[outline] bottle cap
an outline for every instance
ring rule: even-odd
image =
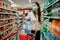
[[[27,21],[32,21],[29,19],[27,19]]]

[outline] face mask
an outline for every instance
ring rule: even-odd
[[[33,6],[32,9],[34,12],[37,10],[37,6]]]

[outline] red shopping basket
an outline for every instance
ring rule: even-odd
[[[19,36],[19,40],[26,40],[26,35],[24,34],[20,34]]]
[[[20,34],[19,37],[20,40],[33,40],[34,37],[32,35],[32,37],[28,35],[22,34]]]
[[[28,35],[24,34],[20,34],[19,37],[20,40],[32,40],[36,37],[34,36],[32,36],[32,37]],[[36,33],[38,31],[35,31],[35,35]]]

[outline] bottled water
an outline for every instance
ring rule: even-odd
[[[27,20],[26,25],[26,31],[25,29],[26,34],[31,34],[31,20],[30,16]]]

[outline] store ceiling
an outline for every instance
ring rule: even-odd
[[[11,0],[20,7],[31,7],[33,2],[39,2],[39,3],[41,6],[45,4],[46,2],[46,0],[31,0],[31,3],[29,3],[29,0]],[[10,4],[11,3],[7,0],[0,0],[1,1],[2,1],[6,2]]]

